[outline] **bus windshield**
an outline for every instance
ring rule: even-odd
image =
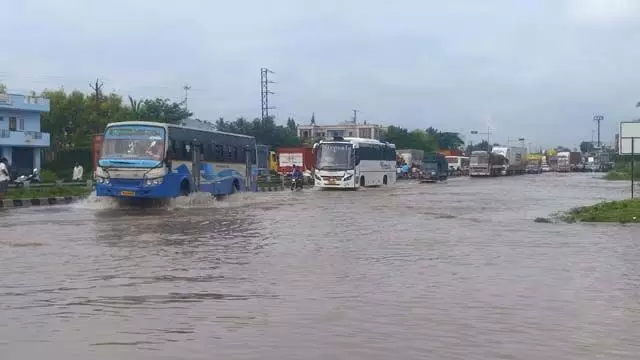
[[[321,170],[344,170],[353,169],[354,167],[352,156],[353,149],[351,144],[341,143],[323,143],[318,146],[316,150],[316,169]]]
[[[144,160],[160,160],[164,159],[165,149],[165,129],[157,126],[141,125],[120,125],[110,127],[106,130],[102,150],[102,158]]]

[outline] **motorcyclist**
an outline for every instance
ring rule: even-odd
[[[293,168],[291,174],[292,179],[298,179],[302,177],[303,175],[303,174],[299,168],[298,166],[294,165],[293,164]]]

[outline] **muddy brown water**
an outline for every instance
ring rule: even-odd
[[[640,228],[632,225],[538,224],[533,219],[576,206],[629,196],[628,184],[595,179],[589,174],[547,174],[493,179],[454,179],[442,184],[399,183],[395,187],[348,192],[315,191],[243,194],[216,203],[203,197],[182,200],[165,209],[126,209],[95,199],[68,206],[0,210],[0,352],[2,359],[529,359],[637,359],[640,353]]]

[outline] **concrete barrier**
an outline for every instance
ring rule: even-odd
[[[78,200],[82,198],[77,196],[68,196],[66,197],[40,198],[24,199],[8,199],[0,200],[0,208],[9,208],[22,207],[41,206],[54,205],[65,204],[69,204]]]

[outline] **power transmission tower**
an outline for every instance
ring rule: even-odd
[[[605,118],[601,115],[595,115],[593,118],[593,119],[597,124],[597,140],[598,148],[602,147],[601,146],[600,135],[600,122]]]
[[[183,89],[185,92],[184,105],[185,103],[185,109],[188,110],[188,93],[191,88],[191,86],[187,84],[186,83],[183,87]]]
[[[351,110],[353,111],[353,123],[356,124],[357,124],[357,113],[360,111],[356,109]]]
[[[268,79],[268,74],[273,74],[275,73],[267,68],[261,68],[261,108],[262,112],[261,117],[264,122],[269,116],[269,110],[275,109],[275,107],[269,107],[269,95],[275,94],[269,90],[269,84],[276,83]]]

